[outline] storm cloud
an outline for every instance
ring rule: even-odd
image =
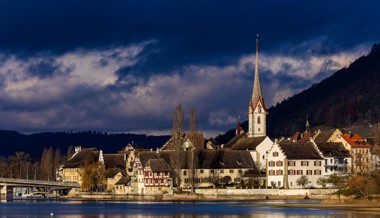
[[[13,129],[27,132],[95,129],[105,131],[124,131],[154,134],[169,133],[171,122],[171,114],[176,104],[182,103],[185,109],[196,106],[200,129],[209,135],[232,128],[239,117],[244,121],[250,94],[252,90],[256,34],[260,33],[260,67],[262,86],[267,105],[271,106],[319,81],[368,52],[372,44],[378,42],[380,37],[378,3],[363,1],[308,2],[297,0],[283,2],[275,1],[158,1],[92,1],[4,0],[0,4],[0,126],[5,129]]]

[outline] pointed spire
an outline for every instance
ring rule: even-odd
[[[306,123],[305,128],[306,126],[306,132],[308,132],[310,127],[309,119],[308,118],[308,114],[306,118]]]
[[[262,102],[262,95],[261,90],[259,77],[258,60],[258,39],[259,35],[257,33],[256,44],[256,57],[255,70],[254,81],[252,97],[252,107],[256,107],[258,101],[260,98]]]

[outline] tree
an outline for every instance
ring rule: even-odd
[[[55,150],[54,159],[53,172],[56,177],[59,166],[61,162],[61,160],[60,149],[58,148]]]
[[[356,175],[349,180],[348,185],[349,189],[349,193],[354,195],[357,197],[363,197],[367,199],[369,199],[372,195],[376,193],[377,189],[377,185],[375,179],[369,176],[357,175]]]
[[[319,177],[317,181],[317,184],[323,187],[324,188],[326,188],[326,184],[328,183],[328,179],[324,177]]]
[[[44,148],[40,164],[40,179],[42,180],[46,180],[51,181],[49,180],[54,180],[55,177],[53,175],[53,167],[54,163],[53,158],[53,151],[52,147],[48,148]]]
[[[342,178],[338,175],[334,173],[334,174],[329,175],[328,179],[328,183],[334,184],[332,185],[335,187],[339,186],[342,182]]]
[[[305,188],[307,184],[308,185],[310,183],[311,183],[308,178],[308,177],[304,175],[300,177],[296,180],[296,184],[299,186],[302,186],[302,188]]]
[[[174,175],[173,181],[175,181],[175,185],[179,188],[180,182],[180,177],[179,179],[181,165],[183,160],[181,159],[182,147],[184,131],[184,112],[183,112],[181,104],[177,104],[175,111],[173,113],[173,124],[172,129],[171,158],[171,165],[173,166],[174,170],[173,177]]]
[[[106,184],[106,182],[105,169],[103,164],[99,162],[90,164],[87,165],[82,167],[81,172],[82,180],[81,189],[84,191],[96,191],[98,190],[103,191]]]
[[[30,155],[27,153],[21,151],[17,151],[14,156],[10,156],[10,164],[12,173],[14,177],[20,179],[29,177],[27,175],[27,173],[28,173],[26,169],[30,160]]]
[[[197,129],[197,119],[196,114],[195,107],[190,108],[190,130],[188,134],[189,139],[193,145],[194,147],[190,149],[188,160],[188,165],[190,169],[190,182],[192,193],[196,192],[195,191],[195,178],[196,164],[198,163],[199,157],[199,153],[197,153],[197,148],[199,148],[204,145],[203,144],[203,135],[198,132]]]

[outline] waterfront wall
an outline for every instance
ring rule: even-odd
[[[334,193],[338,190],[335,189],[197,189],[195,190],[196,194],[201,194],[207,196],[238,196],[261,195],[277,195],[284,196],[301,195],[305,196],[306,195],[326,195]]]

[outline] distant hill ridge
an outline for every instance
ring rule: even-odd
[[[0,130],[0,156],[8,156],[13,154],[18,151],[23,151],[30,154],[33,157],[41,157],[44,147],[60,148],[61,154],[65,155],[69,146],[76,146],[80,145],[84,147],[94,147],[101,150],[105,153],[115,153],[124,148],[125,145],[133,142],[136,147],[145,148],[155,148],[164,144],[169,138],[169,136],[150,136],[137,134],[113,133],[108,133],[92,131],[74,132],[75,133],[65,132],[50,132],[30,134],[24,134],[13,131]]]
[[[307,89],[268,109],[269,114],[267,117],[267,132],[270,137],[277,137],[281,135],[288,136],[298,130],[304,130],[307,115],[312,126],[327,126],[333,128],[341,128],[348,127],[358,122],[375,123],[379,122],[380,110],[380,44],[374,44],[370,53],[366,56],[360,57],[347,68],[343,68],[327,78]],[[236,134],[233,129],[226,132],[226,133],[215,138],[216,142],[221,143],[225,143]],[[246,130],[248,125],[245,121],[241,126]]]

